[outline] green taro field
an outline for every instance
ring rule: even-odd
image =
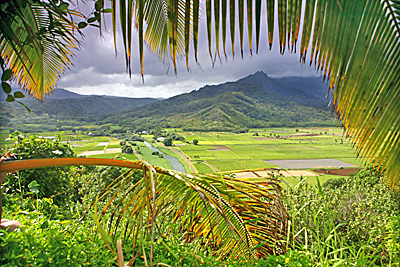
[[[182,153],[191,164],[197,172],[203,173],[220,172],[230,172],[260,169],[278,168],[279,166],[266,162],[272,160],[321,159],[337,159],[363,168],[363,163],[357,159],[351,147],[350,141],[343,136],[341,128],[271,128],[269,129],[253,129],[246,133],[212,132],[185,132],[177,130],[185,139],[185,141],[174,141],[173,147]],[[99,136],[89,136],[65,131],[62,135],[62,141],[67,142],[74,147],[77,155],[100,158],[117,158],[135,161],[139,158],[134,154],[124,154],[119,150],[121,141],[113,137]],[[151,155],[152,151],[141,142],[136,142],[137,146],[132,147],[135,152],[141,159],[145,159],[152,165],[171,168],[169,161],[156,155]],[[9,146],[11,142],[3,141],[9,136],[9,130],[0,130],[0,146]],[[53,132],[36,134],[49,137],[57,135]],[[152,141],[153,135],[142,135],[147,141]],[[328,175],[323,175],[318,178],[322,181],[332,177]],[[311,183],[316,183],[316,177],[308,177]],[[170,150],[173,155],[183,161],[174,151]],[[198,139],[198,145],[193,144],[194,139]],[[284,178],[292,183],[291,178]]]
[[[175,142],[175,148],[179,150],[188,157],[199,172],[221,171],[250,170],[264,168],[273,168],[278,166],[268,163],[269,160],[323,159],[337,159],[355,165],[362,167],[362,162],[356,158],[354,152],[351,148],[350,140],[345,138],[341,128],[307,128],[303,129],[283,128],[273,128],[271,129],[253,129],[246,133],[237,134],[233,133],[219,132],[212,133],[208,132],[180,132],[186,140],[186,142]],[[192,144],[195,138],[199,141],[197,145]]]

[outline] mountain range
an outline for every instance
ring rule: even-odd
[[[60,118],[84,118],[95,115],[119,112],[159,101],[159,99],[149,98],[140,98],[118,97],[111,96],[85,95],[81,95],[64,89],[56,88],[50,96],[46,96],[44,101],[39,101],[35,99],[27,97],[21,101],[33,111],[36,115],[48,114],[48,115]],[[15,107],[13,112],[17,112],[21,106],[16,103],[7,103],[2,105],[2,108],[6,108],[5,105],[11,106]]]
[[[317,78],[294,78],[290,81],[282,79],[272,79],[261,71],[234,82],[228,82],[223,84],[208,86],[161,101],[115,114],[111,114],[92,117],[87,120],[100,124],[110,123],[128,126],[135,128],[147,128],[156,126],[169,127],[181,127],[192,130],[220,130],[235,129],[247,127],[252,128],[278,126],[295,126],[332,125],[328,105],[328,100],[322,97],[323,93],[316,93],[324,90],[324,86],[321,80],[319,88],[308,89],[304,84],[315,83]],[[296,88],[284,85],[285,81],[288,84],[293,84]],[[312,93],[308,94],[309,89]]]
[[[251,128],[279,126],[297,126],[332,125],[325,89],[325,86],[320,78],[309,77],[305,78],[294,77],[274,79],[269,77],[264,72],[258,72],[239,80],[218,85],[205,86],[199,89],[163,100],[151,98],[136,98],[101,96],[87,96],[78,94],[62,89],[56,89],[52,95],[46,98],[44,102],[28,99],[22,101],[34,111],[29,115],[20,116],[24,109],[17,104],[1,103],[1,112],[14,121],[18,118],[44,115],[60,119],[74,119],[83,120],[100,125],[105,124],[110,124],[148,129],[156,126],[169,127],[181,127],[194,130],[228,130],[244,128]]]

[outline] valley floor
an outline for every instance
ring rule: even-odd
[[[316,183],[317,178],[322,182],[328,179],[336,177],[332,172],[326,171],[321,173],[320,169],[335,169],[362,168],[363,164],[356,157],[351,147],[349,140],[344,137],[340,128],[279,128],[255,129],[240,134],[225,132],[185,132],[178,129],[167,130],[177,132],[184,137],[186,141],[173,141],[173,147],[166,147],[160,142],[153,142],[154,136],[149,134],[141,136],[155,147],[161,149],[161,151],[177,158],[185,168],[187,172],[198,172],[202,173],[223,172],[233,173],[238,177],[258,177],[269,174],[263,170],[280,170],[283,180],[291,185],[297,183],[300,176],[304,177],[312,184]],[[103,158],[113,158],[118,157],[122,159],[131,160],[145,159],[154,165],[169,168],[173,168],[168,160],[157,155],[152,155],[153,151],[141,142],[134,142],[133,154],[123,154],[120,145],[120,140],[112,137],[101,136],[97,137],[80,134],[66,133],[63,138],[64,142],[69,142],[79,156],[83,156]],[[2,130],[0,134],[0,138],[4,140],[9,131]],[[53,138],[55,133],[50,132],[39,134]],[[0,145],[4,146],[8,143],[3,141]],[[198,141],[197,145],[193,144],[194,139]],[[259,172],[252,172],[258,168]],[[294,169],[302,169],[295,172]]]

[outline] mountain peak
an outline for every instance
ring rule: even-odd
[[[258,71],[253,74],[254,75],[261,75],[269,77],[265,72],[261,71]]]
[[[244,78],[251,77],[259,79],[270,79],[270,78],[265,72],[261,71],[258,71],[253,74],[251,74]]]

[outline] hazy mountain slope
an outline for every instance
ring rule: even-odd
[[[88,97],[80,98],[58,99],[48,99],[43,102],[32,100],[25,100],[24,103],[29,107],[36,112],[52,115],[63,118],[72,118],[92,116],[100,114],[113,113],[138,107],[159,101],[158,100],[149,98],[136,98],[114,97],[111,98],[102,96],[90,96]]]
[[[197,129],[212,130],[247,127],[292,126],[331,125],[332,121],[324,101],[299,90],[284,86],[260,72],[237,81],[213,86],[206,86],[198,90],[138,108],[116,114],[105,115],[88,119],[99,123],[115,123],[144,128],[158,125],[168,127],[181,127]]]
[[[152,98],[135,98],[107,96],[89,96],[77,94],[63,89],[55,89],[53,96],[48,97],[42,102],[28,97],[22,100],[33,112],[28,113],[27,110],[17,103],[10,103],[4,102],[0,103],[0,114],[2,118],[0,121],[0,126],[3,126],[11,120],[15,121],[24,118],[32,118],[30,119],[51,117],[58,118],[85,118],[89,116],[119,112],[142,106],[160,101],[160,100]]]
[[[46,95],[45,97],[45,101],[49,99],[60,99],[83,98],[90,97],[87,95],[83,95],[76,93],[60,88],[56,88],[51,94],[52,95]]]
[[[45,95],[45,101],[49,99],[61,99],[80,98],[84,98],[89,96],[87,95],[82,95],[77,93],[71,92],[67,90],[61,88],[57,88],[49,95]],[[4,101],[5,100],[7,95],[1,90],[0,91],[0,101]],[[33,99],[35,98],[27,96],[21,101],[23,102],[31,100],[35,100]],[[18,87],[12,86],[13,92],[19,90]]]
[[[328,101],[326,97],[327,93],[326,89],[326,85],[323,81],[322,77],[284,77],[282,78],[277,78],[276,81],[285,86],[298,89],[320,99],[325,99],[323,100]]]
[[[236,83],[247,83],[256,84],[260,86],[264,89],[271,92],[276,94],[288,100],[296,102],[300,104],[309,106],[322,107],[326,106],[326,102],[327,101],[315,94],[316,92],[320,92],[321,88],[319,85],[313,84],[312,83],[308,84],[304,82],[300,84],[295,84],[295,81],[301,81],[298,79],[291,79],[285,78],[277,79],[273,79],[269,77],[264,73],[259,71],[252,75],[246,77],[237,81]]]

